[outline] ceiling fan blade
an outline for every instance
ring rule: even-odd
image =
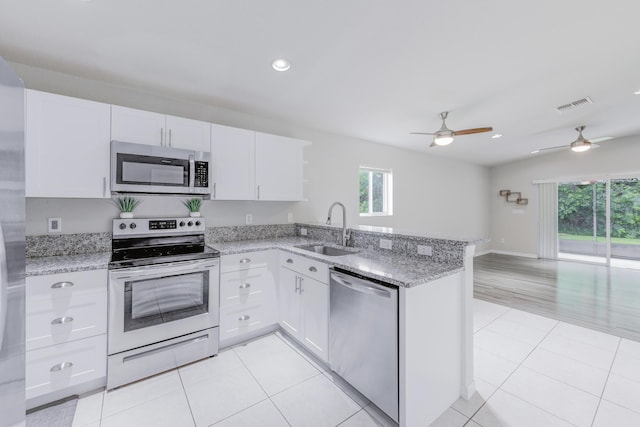
[[[435,133],[418,132],[410,132],[410,134],[417,135],[435,135]]]
[[[616,138],[614,137],[604,136],[606,137],[593,138],[588,140],[593,144],[598,143],[610,140]]]
[[[535,150],[535,152],[547,151],[552,150],[563,149],[566,149],[570,147],[567,145],[561,145],[563,146],[559,146],[543,148]]]
[[[494,131],[492,127],[483,127],[481,128],[477,128],[467,129],[463,130],[453,131],[453,135],[457,136],[462,135],[474,134],[488,132]]]

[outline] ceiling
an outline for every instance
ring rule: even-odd
[[[528,157],[533,149],[571,143],[577,135],[573,127],[586,124],[585,137],[640,135],[640,91],[640,2],[627,0],[538,0],[525,2],[509,0],[404,0],[400,3],[386,0],[179,0],[0,0],[0,54],[7,60],[277,119],[324,131],[407,148],[490,166]],[[505,136],[493,140],[490,133],[457,137],[448,147],[427,148],[431,137],[408,134],[415,131],[432,132],[440,128],[439,111],[450,111],[447,123],[452,130],[489,126]],[[589,96],[595,103],[558,114],[555,107]],[[281,56],[291,61],[293,67],[283,74],[273,70],[270,63]]]

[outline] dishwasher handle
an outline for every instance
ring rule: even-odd
[[[332,281],[344,286],[349,287],[355,291],[380,297],[387,298],[391,298],[391,291],[380,285],[353,277],[331,271],[330,276]]]

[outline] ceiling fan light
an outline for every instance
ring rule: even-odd
[[[451,132],[447,132],[445,133],[440,133],[435,135],[433,139],[433,141],[436,145],[443,146],[448,145],[453,142],[454,138]]]
[[[571,150],[575,152],[583,152],[588,150],[591,148],[591,144],[589,141],[583,140],[578,140],[571,143]]]

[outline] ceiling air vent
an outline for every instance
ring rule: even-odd
[[[557,111],[561,113],[587,104],[592,104],[593,102],[591,98],[590,97],[586,97],[581,99],[580,99],[567,104],[562,105],[555,108],[556,110]]]

